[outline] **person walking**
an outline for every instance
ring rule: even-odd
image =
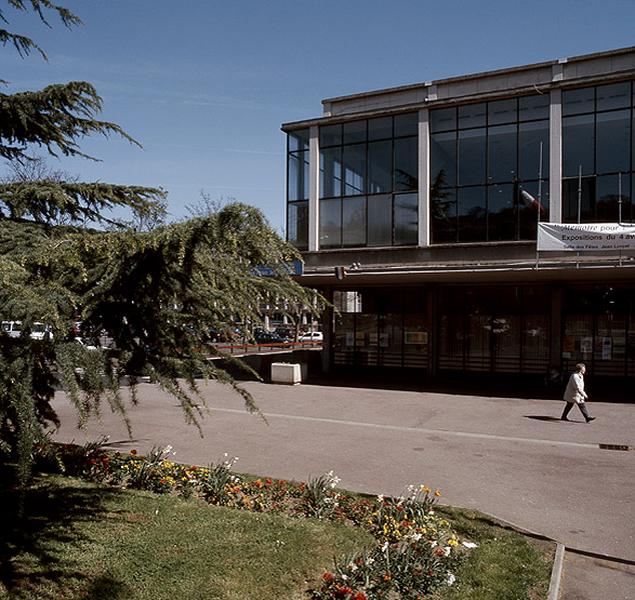
[[[576,370],[570,376],[563,398],[567,402],[561,417],[562,421],[569,421],[568,416],[574,404],[577,404],[587,424],[596,418],[590,415],[585,402],[588,398],[584,388],[584,375],[586,371],[586,367],[584,363],[578,363],[575,367]]]

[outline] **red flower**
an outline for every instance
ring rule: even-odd
[[[357,592],[353,598],[353,600],[367,600],[367,596],[362,592],[360,591],[358,592]]]
[[[333,574],[329,572],[325,572],[322,576],[322,578],[325,582],[329,583],[333,581],[334,580],[334,576]]]
[[[137,451],[136,449],[132,449],[131,451],[130,449],[130,453],[132,456],[136,456],[137,455]]]

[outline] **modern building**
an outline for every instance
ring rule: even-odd
[[[282,125],[287,135],[287,237],[302,253],[305,263],[301,283],[319,289],[339,310],[324,313],[324,366],[329,369],[409,369],[427,375],[477,372],[544,378],[551,368],[563,373],[582,360],[593,375],[622,381],[635,380],[635,248],[538,252],[537,242],[538,221],[558,224],[633,223],[635,174],[635,47],[323,100],[323,116]]]

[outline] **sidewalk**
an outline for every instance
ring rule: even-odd
[[[81,441],[109,433],[113,448],[147,450],[153,446],[171,444],[177,452],[176,461],[204,464],[220,459],[225,452],[241,458],[236,467],[240,471],[300,481],[333,469],[347,489],[376,494],[400,494],[407,484],[422,482],[442,490],[444,503],[480,510],[579,549],[635,560],[635,527],[633,518],[635,451],[601,450],[600,444],[635,446],[635,404],[590,403],[590,410],[598,419],[587,426],[576,412],[571,415],[577,422],[560,422],[562,401],[452,395],[440,393],[303,385],[294,387],[248,382],[243,386],[252,393],[267,421],[245,412],[240,397],[230,389],[211,382],[201,390],[213,414],[202,422],[203,439],[192,426],[187,426],[174,400],[150,384],[140,385],[140,405],[129,410],[135,439],[130,441],[119,418],[104,412],[103,423],[90,423],[85,433],[74,428],[76,420],[69,403],[61,393],[54,402],[63,423],[57,439]],[[565,565],[565,590],[570,577],[575,568]],[[612,599],[610,594],[597,597]]]

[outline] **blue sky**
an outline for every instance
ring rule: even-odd
[[[48,63],[33,55],[21,61],[10,47],[0,52],[0,78],[8,80],[7,94],[74,79],[93,82],[104,101],[103,119],[116,122],[144,145],[141,150],[119,139],[89,139],[81,147],[102,162],[73,159],[51,160],[51,165],[92,181],[159,186],[169,191],[169,210],[174,219],[187,215],[186,206],[197,202],[202,190],[213,199],[233,198],[259,207],[278,231],[284,228],[284,138],[279,124],[321,115],[321,99],[343,95],[634,45],[635,2],[631,0],[436,1],[322,0],[246,0],[169,2],[165,0],[88,0],[61,2],[81,17],[85,25],[68,31],[52,17],[50,30],[30,16],[4,11],[10,21],[9,30],[33,37],[49,55]]]

